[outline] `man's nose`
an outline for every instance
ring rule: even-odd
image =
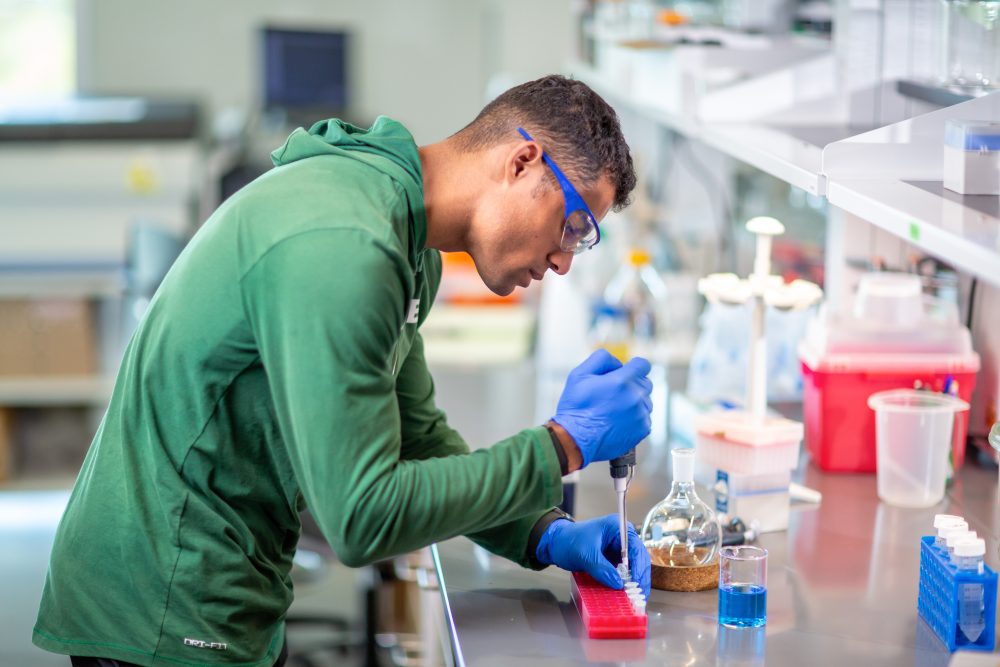
[[[550,255],[549,258],[550,269],[555,273],[559,275],[565,275],[570,269],[574,256],[573,252],[569,252],[561,250]]]

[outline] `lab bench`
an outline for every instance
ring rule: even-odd
[[[995,471],[969,463],[958,473],[944,501],[929,509],[901,509],[878,501],[875,474],[825,474],[805,459],[796,474],[797,481],[823,493],[819,505],[794,505],[789,530],[761,535],[757,543],[769,550],[767,625],[759,629],[730,629],[717,624],[717,589],[690,594],[653,590],[647,606],[648,632],[645,640],[588,640],[570,596],[570,575],[554,567],[536,573],[489,554],[462,537],[436,545],[433,552],[442,599],[445,648],[455,666],[568,664],[699,665],[897,665],[932,667],[947,665],[952,657],[917,613],[920,537],[931,533],[934,513],[961,514],[987,543],[986,564],[997,570],[1000,544],[1000,492]],[[628,497],[629,519],[639,527],[647,511],[668,492],[667,450],[643,452]],[[615,512],[615,502],[606,464],[596,464],[583,471],[577,492],[577,517],[583,519]]]

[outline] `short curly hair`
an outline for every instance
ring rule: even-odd
[[[630,204],[629,196],[636,184],[636,176],[630,151],[622,133],[618,116],[612,107],[584,83],[559,75],[550,75],[511,88],[486,105],[474,120],[453,136],[462,149],[472,151],[491,147],[516,136],[516,128],[523,127],[576,183],[590,187],[605,173],[614,187],[613,210],[620,211]]]

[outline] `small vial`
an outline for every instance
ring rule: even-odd
[[[977,641],[985,628],[984,599],[984,589],[982,583],[960,583],[959,588],[959,627],[968,640],[973,643]],[[958,541],[953,548],[952,561],[961,572],[969,572],[981,575],[984,571],[983,559],[985,552],[985,540],[977,538]]]
[[[638,590],[639,586],[638,582],[631,581],[627,581],[624,585],[625,592],[629,592],[631,590]]]
[[[621,562],[616,569],[624,583],[631,581],[628,566]]]
[[[965,531],[956,531],[948,533],[946,539],[946,548],[950,558],[953,555],[954,549],[957,544],[964,541],[972,539],[976,539],[979,536],[973,531],[963,530]]]
[[[936,530],[946,525],[953,524],[965,523],[965,520],[961,517],[957,515],[943,514],[936,514],[934,518],[933,526]]]
[[[968,524],[964,521],[953,523],[949,523],[942,526],[938,527],[934,545],[942,549],[946,549],[946,540],[949,534],[953,532],[963,532],[968,530]]]

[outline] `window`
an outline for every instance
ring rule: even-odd
[[[76,55],[75,0],[0,0],[0,100],[21,97],[60,96],[73,94],[76,90]]]

